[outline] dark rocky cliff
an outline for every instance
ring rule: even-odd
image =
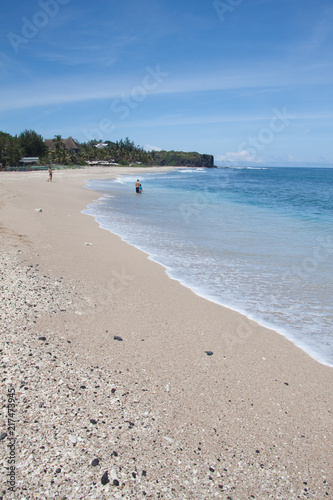
[[[196,152],[190,152],[168,151],[152,151],[151,154],[153,161],[155,165],[164,166],[181,166],[190,167],[213,168],[214,166],[214,158],[212,155],[204,154],[200,154]]]

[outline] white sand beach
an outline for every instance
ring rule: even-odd
[[[167,276],[163,267],[149,260],[146,254],[122,241],[118,236],[100,228],[93,218],[81,213],[99,194],[84,188],[86,179],[111,178],[128,173],[140,174],[140,168],[91,168],[55,171],[52,183],[47,182],[47,172],[0,172],[1,213],[2,331],[1,403],[4,410],[0,418],[1,484],[0,498],[31,499],[198,499],[266,499],[332,498],[333,461],[332,452],[333,370],[315,361],[284,337],[255,323],[238,313],[203,299]],[[8,482],[9,427],[7,410],[9,387],[15,395],[15,493]]]

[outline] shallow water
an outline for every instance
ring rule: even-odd
[[[87,187],[103,193],[98,203],[91,204],[84,213],[94,216],[101,226],[119,235],[126,241],[149,253],[150,258],[164,265],[170,277],[177,279],[201,296],[244,313],[261,324],[273,328],[286,336],[312,356],[323,363],[333,366],[332,300],[333,292],[333,169],[285,168],[242,168],[236,169],[184,169],[161,174],[149,173],[139,176],[144,190],[141,196],[136,194],[134,187],[137,176],[126,176],[115,180],[91,181]]]

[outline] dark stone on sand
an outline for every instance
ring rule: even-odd
[[[0,441],[6,438],[7,437],[7,433],[5,432],[3,432],[0,436]]]
[[[136,473],[134,472],[132,472],[132,476],[135,480],[136,477]]]
[[[213,352],[211,351],[204,351],[208,356],[212,356],[213,354]]]
[[[142,476],[146,476],[147,473],[146,470],[143,470],[142,472]]]
[[[113,456],[117,457],[118,456],[118,452],[117,451],[113,451],[112,454]]]
[[[57,474],[61,472],[61,468],[57,468],[55,472],[57,473]]]
[[[91,463],[92,466],[94,467],[98,465],[99,465],[99,459],[97,458],[95,458]]]
[[[113,340],[122,341],[124,340],[119,336],[114,336],[113,338],[115,339]]]
[[[45,341],[46,341],[46,337],[44,336],[42,336],[38,338],[38,340]]]
[[[81,387],[80,385],[80,389],[86,389],[86,386],[82,385]]]
[[[111,393],[115,393],[116,391],[115,387],[114,389],[113,387],[111,390]]]
[[[284,382],[284,383],[287,387],[289,384],[290,383]]]
[[[90,419],[90,423],[94,424],[95,426],[97,423],[98,422],[94,419]]]
[[[119,486],[119,480],[115,479],[113,481],[113,485],[118,486]]]
[[[105,471],[103,475],[102,476],[101,481],[102,485],[105,485],[110,482],[109,479],[108,475],[108,471]]]

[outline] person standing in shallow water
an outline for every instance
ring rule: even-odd
[[[137,179],[136,184],[136,193],[139,193],[139,188],[140,186],[139,179]]]

